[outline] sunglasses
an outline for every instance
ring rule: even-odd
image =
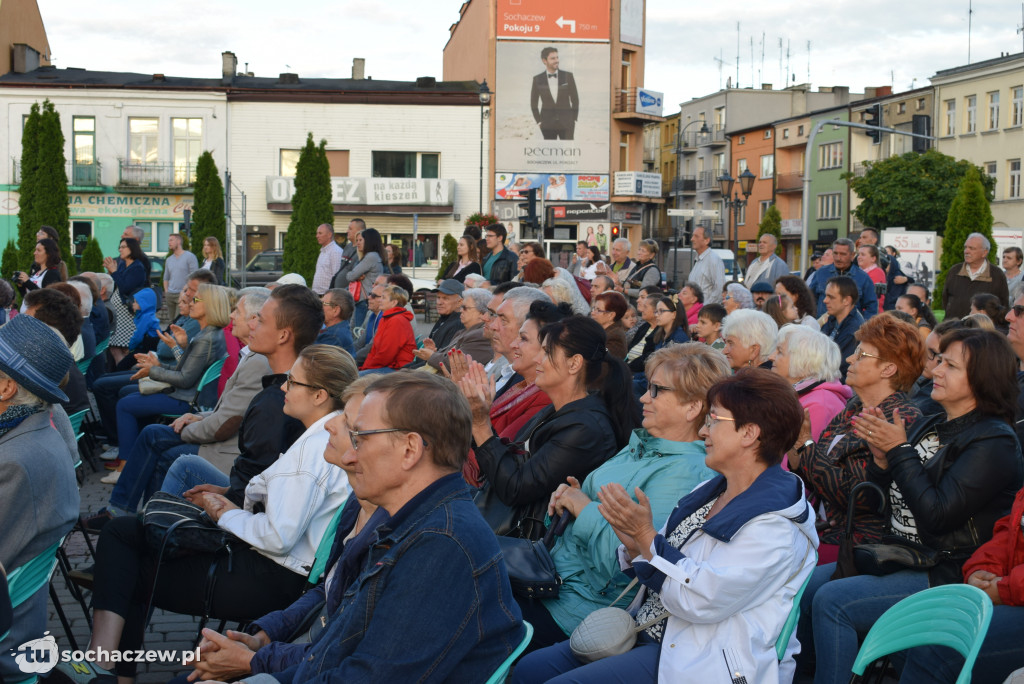
[[[1019,318],[1024,317],[1024,305],[1013,305],[1011,309],[1015,317]]]

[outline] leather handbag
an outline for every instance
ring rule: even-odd
[[[504,558],[513,594],[521,599],[554,599],[558,597],[562,580],[558,573],[550,553],[556,537],[561,535],[568,524],[570,516],[567,510],[547,531],[542,540],[532,541],[527,539],[511,537],[497,537]]]
[[[855,561],[855,545],[853,539],[853,526],[855,511],[858,495],[862,490],[868,489],[872,490],[878,494],[878,511],[880,515],[885,510],[887,503],[887,497],[880,487],[873,482],[865,481],[859,483],[852,488],[848,498],[848,505],[846,525],[843,536],[841,537],[835,571],[830,579],[834,580],[861,574]]]
[[[907,539],[895,536],[885,536],[880,544],[862,544],[854,547],[854,563],[859,574],[879,576],[886,575],[902,570],[927,570],[938,564],[941,553]]]
[[[172,559],[198,553],[216,553],[229,548],[230,541],[236,538],[213,522],[202,508],[184,499],[159,490],[149,499],[140,515],[146,544],[157,557],[159,563],[163,559]]]

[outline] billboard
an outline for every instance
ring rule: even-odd
[[[659,117],[663,115],[663,101],[664,97],[663,93],[643,88],[637,88],[636,112],[638,113],[654,115]]]
[[[614,194],[618,196],[627,195],[653,197],[662,197],[662,177],[660,173],[638,172],[616,172],[614,179]]]
[[[644,0],[620,0],[620,42],[643,46],[644,20]]]
[[[936,232],[920,231],[910,231],[899,228],[889,228],[882,231],[881,246],[894,246],[899,252],[899,263],[904,273],[914,278],[915,282],[931,289],[934,284],[934,276],[938,261],[936,252],[938,241]]]
[[[522,40],[537,40],[608,41],[610,37],[610,0],[559,0],[555,2],[548,0],[497,0],[497,37],[501,39]],[[639,29],[642,36],[642,0],[633,0],[632,4],[639,2],[641,22]],[[634,11],[629,14],[631,19],[636,15]],[[636,28],[632,26],[631,31],[635,33]]]
[[[518,172],[607,173],[609,164],[610,79],[610,48],[608,44],[505,41],[498,43],[496,73],[501,92],[495,99],[496,167]]]
[[[541,188],[541,198],[547,201],[607,201],[609,197],[609,176],[598,174],[543,174],[497,173],[495,177],[495,199],[520,199],[525,197],[524,193],[533,188]]]
[[[454,202],[454,181],[445,179],[401,178],[379,178],[331,177],[332,204],[348,204],[374,206],[399,205],[449,206]],[[266,198],[268,206],[290,204],[295,191],[294,177],[268,176],[266,180]],[[284,207],[276,206],[269,208],[280,209]]]

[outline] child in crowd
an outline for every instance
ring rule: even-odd
[[[697,334],[702,341],[715,349],[722,350],[726,344],[720,335],[723,320],[726,316],[726,310],[721,305],[715,304],[705,304],[698,316],[698,321],[696,326]]]
[[[793,301],[788,295],[782,294],[783,295],[776,294],[770,296],[765,302],[763,311],[773,318],[780,329],[785,325],[796,322],[800,318],[799,313]]]

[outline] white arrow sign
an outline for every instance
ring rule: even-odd
[[[570,33],[576,33],[576,20],[567,20],[560,16],[555,22],[558,27],[564,29],[566,25],[570,25]]]
[[[690,218],[719,218],[719,214],[718,210],[684,209],[667,209],[667,216],[676,216]]]

